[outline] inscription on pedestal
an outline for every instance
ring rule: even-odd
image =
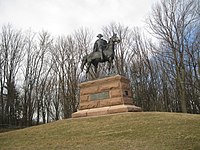
[[[104,92],[93,94],[88,95],[90,96],[90,100],[97,100],[106,99],[110,98],[109,93],[109,91],[106,91]]]

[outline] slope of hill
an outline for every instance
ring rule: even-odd
[[[137,113],[127,113],[96,117],[82,118],[62,120],[47,124],[41,125],[19,130],[2,133],[0,133],[0,149],[58,149],[75,150],[73,149],[94,150],[124,150],[128,149],[137,150],[173,150],[177,149],[184,150],[200,150],[200,115],[172,113],[148,112],[139,112]]]

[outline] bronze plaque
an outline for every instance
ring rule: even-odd
[[[110,98],[109,93],[109,91],[107,91],[103,92],[94,94],[90,94],[90,100],[99,100],[106,99]]]

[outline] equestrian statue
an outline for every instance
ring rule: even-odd
[[[98,65],[98,63],[108,62],[108,70],[110,71],[113,61],[115,54],[114,47],[115,49],[115,44],[119,43],[120,41],[120,39],[116,36],[118,35],[113,33],[113,36],[109,39],[108,44],[106,40],[102,39],[103,35],[102,34],[98,34],[97,36],[98,38],[94,44],[93,52],[89,54],[84,56],[82,60],[81,69],[83,71],[85,64],[86,66],[86,73],[88,73],[90,68],[91,64],[94,66],[95,72],[96,73],[97,73]]]

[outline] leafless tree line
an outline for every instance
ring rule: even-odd
[[[116,46],[113,73],[124,75],[130,79],[133,91],[133,95],[135,104],[143,108],[144,111],[162,111],[177,112],[200,113],[200,13],[200,6],[198,0],[172,0],[166,1],[162,0],[153,7],[152,13],[147,20],[148,30],[157,39],[157,43],[154,43],[141,32],[139,28],[131,28],[118,23],[110,23],[109,25],[102,27],[102,33],[107,40],[112,36],[113,32],[117,34],[121,40],[120,44]],[[1,29],[0,36],[0,125],[6,125],[29,126],[41,123],[45,123],[63,118],[69,118],[73,112],[77,111],[79,104],[79,89],[78,84],[85,79],[85,74],[80,72],[80,64],[84,55],[90,53],[93,47],[93,37],[95,37],[89,29],[80,29],[74,32],[74,34],[55,38],[45,31],[38,33],[34,33],[30,31],[23,32],[15,29],[10,25],[6,25]],[[103,76],[107,74],[107,64],[101,64],[98,71],[98,76]],[[90,78],[94,78],[94,72],[91,67],[90,74]]]

